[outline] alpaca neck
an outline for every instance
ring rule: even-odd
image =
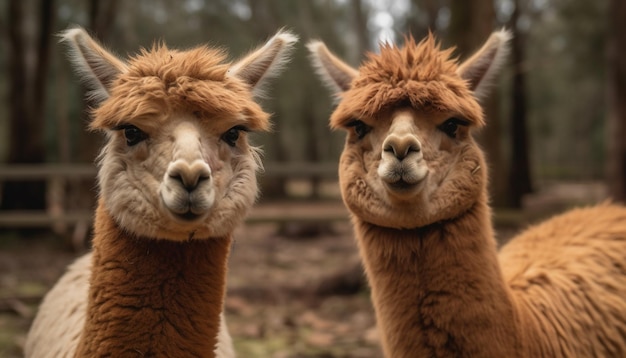
[[[515,357],[519,351],[519,339],[517,335],[518,318],[510,295],[503,280],[497,260],[496,246],[491,227],[490,211],[486,203],[479,203],[461,217],[422,228],[410,230],[398,230],[376,226],[354,218],[355,228],[365,268],[370,284],[384,351],[387,357],[449,357],[453,356],[474,357]]]
[[[96,212],[93,246],[93,265],[86,323],[77,352],[77,357],[109,356],[114,357],[140,356],[181,357],[185,356],[214,357],[225,289],[226,264],[231,242],[230,237],[176,242],[135,237],[121,231],[101,203]]]

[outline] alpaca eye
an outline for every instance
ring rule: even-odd
[[[363,122],[364,121],[358,120],[354,120],[347,124],[347,127],[353,127],[356,134],[359,139],[362,139],[371,129],[372,128]]]
[[[128,146],[133,146],[143,141],[148,138],[147,134],[135,126],[133,125],[123,125],[113,128],[116,130],[124,130],[124,136],[126,140]]]
[[[234,147],[236,146],[236,143],[240,136],[240,132],[242,131],[246,131],[248,130],[244,127],[239,125],[229,129],[229,130],[222,134],[221,139],[229,145],[229,146]]]
[[[450,118],[440,125],[439,124],[438,128],[451,138],[456,138],[458,127],[459,126],[466,126],[469,124],[464,120],[462,120],[458,118]]]

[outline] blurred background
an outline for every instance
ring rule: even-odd
[[[274,132],[253,136],[253,142],[264,149],[265,172],[259,175],[263,195],[244,227],[236,233],[236,244],[231,257],[226,312],[240,357],[379,357],[378,336],[347,215],[339,197],[336,169],[344,133],[331,133],[326,123],[333,107],[329,94],[312,72],[303,43],[319,38],[350,64],[358,66],[366,51],[377,51],[379,42],[402,43],[404,33],[420,39],[431,31],[462,60],[476,50],[494,30],[505,27],[514,33],[511,58],[490,98],[483,102],[488,125],[476,136],[489,157],[491,181],[490,188],[499,240],[503,242],[520,228],[565,208],[611,198],[622,202],[626,195],[626,18],[626,2],[619,0],[588,1],[584,0],[300,0],[7,0],[0,2],[0,218],[0,357],[20,357],[25,334],[42,297],[74,258],[88,249],[92,211],[96,196],[94,160],[103,141],[99,133],[88,133],[84,89],[71,69],[55,34],[73,25],[81,25],[122,58],[163,39],[172,48],[187,48],[203,43],[226,48],[234,59],[263,42],[282,27],[291,29],[302,38],[284,75],[274,82],[263,107],[273,115]]]

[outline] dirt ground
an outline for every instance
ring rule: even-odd
[[[319,225],[311,224],[301,225],[249,224],[235,232],[235,243],[230,257],[226,309],[228,324],[240,357],[380,357],[374,320],[367,290],[348,295],[321,295],[317,287],[328,277],[347,268],[358,267],[358,258],[349,225],[347,221],[342,223]],[[43,237],[24,242],[5,237],[0,249],[0,357],[20,357],[26,333],[39,301],[77,255],[70,252],[52,238]]]
[[[359,270],[359,261],[349,222],[344,220],[329,224],[309,223],[303,224],[249,223],[236,231],[234,247],[230,258],[226,307],[227,320],[239,357],[295,358],[300,357],[336,357],[373,358],[382,356],[372,308],[367,287],[359,286],[359,282],[345,282],[340,292],[329,288],[330,278],[340,272]],[[62,240],[46,234],[34,239],[21,239],[6,231],[0,231],[0,357],[22,357],[21,348],[38,303],[50,287],[54,284],[65,268],[78,254],[70,251],[61,244]],[[547,195],[529,200],[532,207],[564,207],[584,201],[596,201],[603,193],[586,187],[587,192],[572,203],[562,200],[563,196],[572,198],[572,190],[553,190]],[[506,225],[499,228],[499,239],[504,240],[519,228],[529,224],[525,216],[504,216]]]

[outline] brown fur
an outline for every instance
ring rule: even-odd
[[[530,228],[519,235],[501,250],[499,257],[505,281],[510,288],[515,302],[524,314],[522,323],[527,344],[525,348],[529,357],[626,357],[626,211],[622,206],[606,203],[595,207],[576,209]]]
[[[246,117],[246,125],[251,130],[267,130],[269,126],[269,117],[252,98],[251,87],[237,78],[226,75],[230,65],[224,62],[225,54],[221,51],[204,47],[200,47],[183,52],[169,49],[163,44],[153,47],[151,51],[143,50],[141,54],[131,59],[128,64],[128,71],[122,74],[114,81],[110,95],[111,100],[94,110],[93,128],[110,128],[125,122],[130,118],[155,120],[159,118],[162,122],[173,113],[192,112],[198,117],[208,121],[216,116],[223,117]],[[158,127],[159,123],[149,124]]]
[[[527,230],[497,252],[487,195],[487,174],[484,156],[471,137],[471,129],[484,123],[473,91],[484,91],[484,80],[501,64],[508,35],[502,32],[493,35],[478,53],[460,66],[450,59],[450,51],[441,51],[430,37],[417,46],[410,38],[403,49],[385,45],[379,55],[373,55],[357,70],[344,71],[340,76],[332,75],[347,65],[328,55],[320,43],[309,44],[318,71],[339,90],[342,100],[331,117],[331,125],[349,131],[340,160],[339,171],[343,200],[351,212],[357,241],[371,289],[385,356],[394,358],[425,357],[626,357],[626,207],[609,204],[571,211]],[[452,138],[441,129],[452,117],[463,118],[468,125],[460,125]],[[396,149],[408,143],[412,149],[404,157],[396,155]],[[359,120],[358,129],[369,128],[368,133],[359,135],[354,120]],[[352,75],[351,87],[340,86]],[[405,181],[396,185],[395,176]]]
[[[331,116],[330,123],[333,128],[340,128],[353,118],[374,118],[383,110],[396,107],[400,105],[406,105],[427,110],[463,114],[466,119],[477,125],[483,125],[482,111],[464,82],[455,72],[457,68],[456,62],[450,58],[451,49],[442,51],[432,35],[417,44],[411,36],[407,38],[404,47],[400,48],[387,44],[382,46],[380,54],[369,53],[366,60],[359,68],[359,76],[352,82],[352,87],[342,95],[342,100]]]
[[[135,237],[124,233],[113,221],[101,204],[96,213],[95,235],[93,245],[93,263],[87,321],[77,352],[78,357],[97,357],[101,356],[124,357],[134,356],[175,357],[183,355],[189,357],[212,357],[216,346],[225,287],[226,263],[231,241],[230,237],[178,242]],[[211,280],[197,279],[211,276]]]

